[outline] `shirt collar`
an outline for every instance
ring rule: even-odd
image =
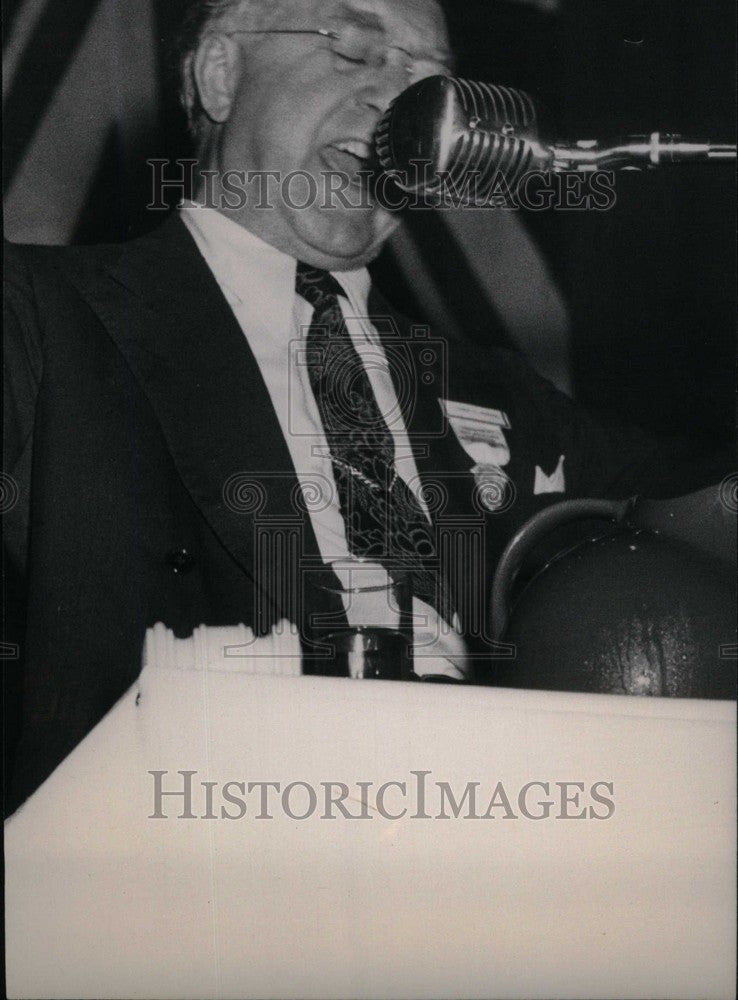
[[[332,272],[345,291],[349,303],[357,316],[368,316],[368,301],[371,283],[369,272],[365,267],[354,271],[338,272]]]
[[[259,311],[261,302],[291,303],[295,285],[296,261],[239,224],[213,208],[202,206],[192,201],[183,201],[178,207],[183,219],[221,287],[238,300]],[[368,302],[371,280],[366,268],[350,271],[332,272],[343,288],[353,311],[360,316],[367,315]]]
[[[294,287],[296,264],[293,259],[215,209],[202,206],[194,202],[184,202],[178,207],[181,215],[221,287],[228,290],[242,302],[247,302],[256,295],[275,289],[283,293],[285,286]]]

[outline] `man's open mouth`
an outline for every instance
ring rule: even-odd
[[[347,175],[353,182],[358,183],[359,179],[356,175],[361,171],[365,172],[372,169],[373,155],[373,150],[369,143],[363,140],[355,139],[342,139],[326,146],[321,151],[322,158],[330,169]]]

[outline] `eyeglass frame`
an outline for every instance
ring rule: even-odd
[[[267,35],[271,34],[288,35],[315,35],[337,41],[341,40],[341,33],[335,29],[321,28],[314,29],[235,29],[227,31],[212,31],[212,35],[221,35],[228,37],[244,34],[249,35]],[[404,67],[408,77],[412,77],[414,68],[413,61],[417,58],[401,46],[391,45],[387,47],[387,51],[395,50],[404,54],[411,62]],[[450,76],[453,71],[452,66],[443,66]],[[434,61],[428,57],[427,61]],[[425,61],[419,59],[416,61]],[[441,64],[439,60],[439,69]]]

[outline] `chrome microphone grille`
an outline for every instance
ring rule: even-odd
[[[376,134],[376,149],[382,168],[393,175],[401,188],[411,192],[432,193],[442,189],[468,193],[468,200],[478,204],[494,190],[501,178],[511,188],[527,171],[551,167],[551,152],[538,141],[536,108],[529,94],[513,88],[472,81],[436,76],[419,82],[400,94],[382,118]],[[468,185],[474,177],[473,197]],[[419,162],[425,165],[421,172]]]

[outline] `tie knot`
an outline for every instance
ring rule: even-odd
[[[295,291],[317,310],[325,306],[334,304],[332,300],[339,295],[345,295],[344,290],[339,282],[327,271],[298,262],[296,276]]]

